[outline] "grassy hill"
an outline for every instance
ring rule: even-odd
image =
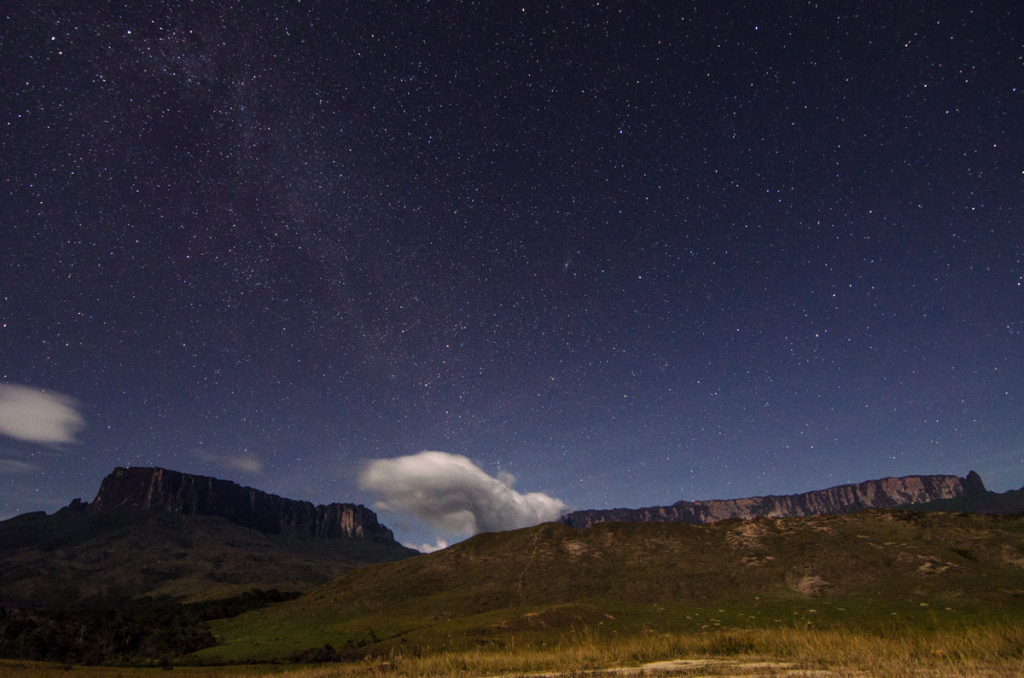
[[[871,631],[898,628],[954,629],[966,624],[1024,619],[1024,517],[875,510],[851,515],[725,522],[698,526],[670,523],[603,523],[583,531],[552,523],[518,531],[479,535],[444,551],[356,570],[297,599],[211,625],[220,643],[194,655],[201,661],[231,662],[288,658],[301,651],[330,645],[342,654],[386,653],[400,647],[405,654],[478,647],[542,647],[578,633],[611,638],[662,631],[693,631],[758,628],[852,628]]]
[[[185,602],[227,597],[256,588],[289,591],[307,591],[363,565],[402,559],[416,552],[399,545],[360,539],[339,538],[321,539],[265,534],[220,518],[150,511],[112,510],[94,514],[64,509],[52,515],[30,514],[0,522],[0,604],[6,607],[46,608],[67,607],[112,607],[133,599],[166,596]]]

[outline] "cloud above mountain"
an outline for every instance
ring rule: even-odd
[[[77,432],[84,427],[84,419],[77,409],[77,401],[65,395],[15,384],[0,384],[0,434],[24,441],[47,444],[74,443]]]
[[[451,532],[470,535],[480,532],[498,531],[522,528],[557,519],[569,510],[563,501],[538,492],[520,493],[513,489],[514,477],[504,472],[497,478],[489,475],[464,456],[435,451],[425,451],[414,455],[371,461],[361,474],[360,485],[376,494],[380,498],[375,506],[380,510],[401,513],[412,516],[429,525],[442,528]]]
[[[208,464],[217,468],[224,468],[236,470],[256,475],[262,474],[264,467],[263,461],[254,455],[245,451],[239,452],[216,451],[201,449],[194,449],[192,453],[195,457]]]

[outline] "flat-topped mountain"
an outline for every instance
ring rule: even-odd
[[[146,511],[156,510],[179,514],[221,517],[233,523],[267,534],[286,534],[324,538],[360,538],[394,543],[393,532],[379,523],[375,513],[361,505],[342,503],[315,506],[310,502],[287,499],[229,481],[157,468],[118,468],[103,480],[96,498],[86,508],[86,512],[93,513],[119,508]]]
[[[943,510],[999,514],[1024,513],[1024,489],[1000,494],[987,491],[980,476],[972,470],[964,479],[954,475],[909,476],[874,480],[792,495],[757,497],[731,500],[681,501],[669,506],[634,509],[585,510],[569,513],[561,519],[564,524],[581,529],[603,522],[676,522],[690,524],[705,524],[733,518],[750,519],[761,517],[804,517],[822,514],[842,515],[875,508],[893,508],[919,510]]]
[[[334,503],[324,506],[284,498],[224,480],[156,468],[118,468],[105,478],[95,499],[90,504],[77,500],[53,514],[31,513],[0,522],[0,607],[111,607],[138,598],[165,596],[185,602],[236,595],[255,588],[303,592],[366,564],[400,560],[418,553],[394,541],[391,530],[379,523],[374,512],[360,505]]]

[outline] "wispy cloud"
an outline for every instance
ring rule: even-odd
[[[25,462],[7,459],[0,459],[0,475],[22,475],[35,472],[41,469],[38,466]]]
[[[505,472],[498,479],[487,474],[466,457],[437,451],[424,451],[419,454],[371,461],[359,478],[361,486],[376,493],[381,499],[375,506],[381,510],[398,512],[413,516],[426,523],[455,533],[466,534],[522,528],[557,519],[567,511],[567,506],[560,500],[538,492],[522,494],[512,489],[513,477]]]
[[[216,452],[200,449],[193,450],[194,455],[203,461],[220,467],[229,468],[258,475],[264,471],[264,462],[249,452]]]
[[[0,384],[0,434],[24,441],[47,444],[73,443],[77,432],[84,427],[84,419],[77,409],[77,402],[69,396],[15,384]]]
[[[239,454],[235,455],[230,455],[224,459],[224,464],[228,467],[254,474],[261,474],[264,469],[264,464],[261,460],[252,455],[244,454]]]

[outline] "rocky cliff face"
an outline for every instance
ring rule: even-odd
[[[269,534],[290,534],[320,538],[358,538],[394,544],[393,532],[378,522],[376,514],[362,505],[333,503],[325,506],[287,499],[228,481],[210,477],[186,474],[160,468],[118,468],[104,479],[96,498],[85,508],[86,512],[94,513],[119,508],[148,511],[153,510],[180,514],[222,517],[233,523]]]
[[[609,521],[626,522],[679,522],[691,524],[704,524],[732,518],[750,519],[758,517],[801,517],[819,514],[845,514],[871,508],[907,508],[959,510],[964,511],[973,510],[972,505],[988,495],[980,476],[972,470],[965,479],[951,475],[911,476],[874,480],[793,495],[756,497],[736,500],[680,501],[671,506],[634,509],[588,510],[569,513],[562,520],[565,524],[582,529],[597,523]]]

